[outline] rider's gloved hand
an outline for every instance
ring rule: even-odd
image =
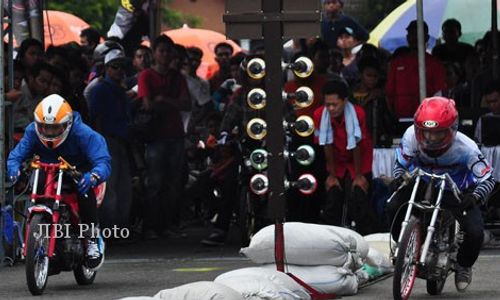
[[[218,139],[217,140],[217,145],[224,145],[228,142],[229,138],[229,136],[228,132],[224,131],[222,131],[219,135]]]
[[[465,211],[473,207],[477,201],[478,200],[474,194],[472,193],[465,193],[461,198],[461,200],[460,207],[462,211]]]
[[[399,176],[399,177],[393,179],[389,185],[389,189],[391,193],[395,192],[401,185],[405,180],[403,176]]]
[[[80,194],[86,194],[89,190],[89,189],[94,187],[97,185],[97,181],[96,178],[90,173],[88,172],[84,174],[78,183],[78,190]]]
[[[20,171],[17,169],[8,169],[7,174],[7,179],[12,183],[18,182],[17,181],[20,175]]]

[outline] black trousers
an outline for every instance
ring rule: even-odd
[[[323,221],[328,224],[338,226],[344,226],[348,224],[343,224],[343,217],[347,223],[352,219],[356,224],[356,231],[363,235],[373,233],[378,231],[380,227],[380,222],[371,203],[371,181],[372,177],[371,173],[364,175],[370,185],[368,192],[363,191],[360,187],[352,187],[352,180],[349,173],[346,173],[343,178],[339,178],[341,187],[336,186],[331,188],[327,191],[327,195],[325,205],[323,209]]]
[[[464,238],[462,243],[460,244],[457,256],[457,261],[460,266],[467,267],[471,267],[477,259],[482,245],[484,234],[484,225],[482,215],[478,206],[476,205],[466,211],[466,215],[464,215],[451,191],[444,191],[442,202],[442,207],[450,210],[459,223],[461,229],[464,233]],[[404,219],[407,206],[401,207],[409,201],[413,187],[412,183],[403,189],[388,203],[386,203],[386,212],[388,216],[388,220],[393,221],[393,225],[391,229],[391,234],[396,241],[399,236],[401,228],[401,224]],[[417,192],[416,199],[423,198],[426,190],[425,184],[421,183]]]
[[[218,215],[217,219],[214,225],[215,228],[220,229],[227,232],[229,229],[233,211],[238,208],[239,204],[238,185],[238,161],[236,158],[235,161],[226,167],[221,177],[215,180],[214,186],[218,188],[221,195],[219,199],[215,200],[219,202],[214,206]]]

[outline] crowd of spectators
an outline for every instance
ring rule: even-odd
[[[121,226],[135,229],[144,239],[156,239],[162,236],[183,236],[182,226],[190,219],[201,216],[213,221],[214,232],[201,242],[207,245],[223,244],[240,200],[239,186],[249,183],[241,178],[242,157],[250,150],[265,146],[265,142],[249,140],[245,129],[247,122],[254,117],[266,118],[264,112],[251,110],[246,103],[246,94],[255,87],[265,88],[265,79],[250,78],[244,68],[251,58],[265,57],[264,49],[257,44],[247,53],[235,53],[228,43],[219,43],[213,50],[220,69],[207,81],[196,74],[204,54],[198,47],[185,48],[164,35],[155,38],[150,47],[138,46],[131,57],[127,57],[119,39],[111,38],[101,42],[98,32],[90,28],[81,32],[81,44],[74,43],[45,49],[39,41],[27,38],[19,47],[14,66],[14,87],[10,90],[5,82],[7,100],[13,103],[14,140],[19,140],[26,126],[33,121],[33,109],[43,97],[54,93],[63,96],[85,121],[105,137],[113,159],[112,171],[105,200],[100,210],[101,227]],[[306,144],[315,148],[317,158],[311,166],[305,167],[292,163],[289,172],[292,179],[303,173],[311,173],[318,179],[319,187],[312,195],[301,195],[295,190],[287,191],[287,220],[351,226],[364,234],[387,229],[388,224],[375,202],[380,182],[371,175],[373,147],[393,147],[393,139],[403,133],[397,131],[399,118],[412,118],[419,103],[416,21],[409,23],[407,29],[408,46],[398,49],[392,54],[366,43],[369,33],[355,19],[343,14],[343,0],[323,0],[322,38],[294,41],[284,51],[285,62],[292,62],[300,56],[308,56],[314,63],[314,72],[308,78],[300,78],[291,73],[284,73],[284,91],[292,93],[299,87],[308,85],[314,92],[313,104],[306,108],[295,108],[292,102],[285,104],[285,118],[290,121],[302,115],[313,117],[318,133],[331,128],[332,141],[328,142],[328,137],[291,137],[290,149]],[[426,54],[427,80],[427,96],[440,95],[455,99],[459,111],[483,107],[483,112],[499,116],[500,83],[491,81],[492,38],[489,32],[473,46],[458,41],[461,33],[460,22],[450,18],[442,26],[444,42]],[[361,136],[351,140],[350,124],[354,117],[359,124]],[[476,141],[481,142],[481,126],[476,129]],[[331,118],[323,124],[327,112]],[[425,24],[425,34],[428,39],[428,28]]]

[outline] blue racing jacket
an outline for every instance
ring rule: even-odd
[[[49,149],[43,145],[36,134],[35,123],[33,122],[26,127],[24,136],[12,151],[10,152],[7,163],[7,167],[9,171],[19,171],[22,163],[35,155],[39,156],[41,161],[48,163],[57,163],[59,155],[80,170],[95,173],[100,177],[100,182],[104,181],[109,177],[111,170],[111,158],[104,137],[82,122],[79,113],[73,111],[73,123],[67,138],[61,145],[54,149]]]

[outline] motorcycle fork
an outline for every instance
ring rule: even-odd
[[[427,226],[427,231],[425,241],[423,245],[419,263],[422,265],[425,265],[426,259],[429,249],[436,227],[436,223],[438,216],[442,199],[444,193],[445,185],[446,184],[445,180],[441,180],[440,183],[438,195],[433,209],[432,214],[431,220],[428,227]]]
[[[49,242],[48,257],[51,258],[54,254],[56,242],[56,235],[57,225],[59,224],[60,216],[60,204],[62,189],[63,170],[59,170],[58,173],[57,185],[55,198],[55,202],[53,207],[52,224],[50,232]]]
[[[59,169],[58,174],[57,186],[54,205],[53,205],[51,217],[51,221],[49,233],[49,246],[47,254],[49,258],[53,257],[55,249],[56,239],[56,226],[59,222],[60,216],[60,212],[59,207],[61,196],[63,171]],[[33,186],[31,198],[31,203],[35,204],[38,196],[37,192],[39,180],[39,175],[40,169],[36,169],[33,182]],[[32,218],[33,213],[29,213],[28,220],[25,232],[25,246],[23,250],[23,255],[26,256],[27,254],[27,249],[26,247],[29,236],[30,228],[30,221]],[[52,182],[53,178],[48,173],[46,182],[47,181],[48,183]],[[45,188],[48,189],[48,187]]]
[[[393,256],[394,258],[398,257],[399,247],[401,243],[403,236],[403,234],[409,222],[415,202],[416,195],[417,193],[421,178],[420,176],[417,176],[415,180],[414,186],[411,195],[410,199],[408,203],[408,207],[406,212],[405,217],[402,223],[397,243],[397,246]]]

